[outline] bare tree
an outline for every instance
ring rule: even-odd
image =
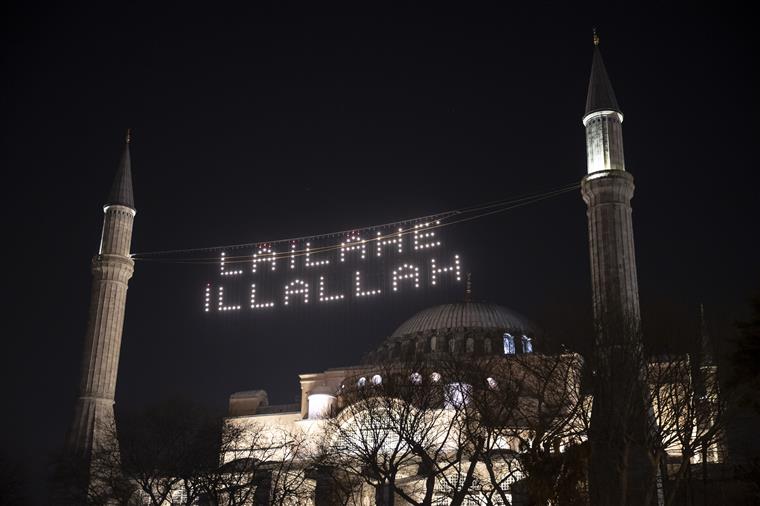
[[[314,487],[308,471],[311,464],[310,459],[311,455],[308,438],[305,434],[285,431],[279,431],[270,442],[270,447],[277,451],[276,459],[267,463],[267,467],[271,476],[271,487],[269,502],[270,506],[286,506],[304,504],[314,495]]]
[[[251,504],[256,501],[269,501],[271,493],[271,475],[273,462],[277,462],[283,447],[289,443],[285,434],[277,433],[277,437],[259,425],[247,423],[243,424],[237,423],[233,420],[224,424],[221,431],[217,466],[201,470],[195,478],[200,484],[206,501],[210,504],[222,504],[231,506]]]
[[[694,366],[687,355],[666,355],[650,361],[646,370],[646,381],[648,388],[647,404],[650,408],[647,446],[652,463],[658,468],[668,487],[663,499],[666,505],[674,504],[682,484],[690,480],[692,465],[701,462],[704,479],[707,477],[706,468],[709,462],[718,462],[722,459],[725,433],[725,423],[728,418],[726,395],[719,392],[716,368],[711,365]]]
[[[51,473],[49,477],[51,488],[51,496],[56,504],[67,505],[88,505],[92,506],[111,505],[125,505],[134,504],[137,496],[138,486],[126,478],[121,471],[121,462],[118,442],[115,436],[115,424],[112,419],[107,425],[99,425],[96,429],[104,435],[99,445],[86,454],[75,453],[68,447],[52,458]]]
[[[138,413],[129,414],[119,417],[119,431],[111,433],[111,440],[118,440],[120,462],[106,462],[106,467],[120,467],[123,476],[139,488],[143,500],[155,506],[170,503],[191,504],[198,501],[205,491],[203,477],[217,468],[220,445],[219,435],[221,426],[218,418],[210,415],[203,410],[185,401],[172,401],[149,407]],[[108,455],[117,455],[114,451]]]
[[[732,373],[727,385],[731,390],[736,392],[736,399],[740,406],[750,408],[756,414],[760,414],[760,293],[751,299],[751,313],[748,320],[736,323],[738,335],[735,341],[735,349],[729,358],[732,368]]]
[[[227,423],[188,403],[175,401],[150,407],[140,412],[119,417],[118,435],[115,424],[99,429],[105,434],[103,447],[96,449],[88,459],[69,457],[58,466],[58,474],[67,473],[66,483],[78,485],[69,489],[64,504],[136,504],[153,506],[204,504],[231,506],[257,504],[285,505],[296,504],[310,493],[309,481],[301,467],[307,457],[303,435],[296,437],[287,432],[248,424]]]
[[[463,426],[467,438],[477,443],[478,451],[477,458],[483,469],[477,493],[480,500],[492,504],[510,504],[517,495],[532,504],[544,504],[549,501],[572,504],[582,500],[586,461],[580,458],[583,452],[578,449],[586,438],[589,402],[581,390],[582,360],[578,354],[560,354],[556,355],[522,354],[469,361],[456,365],[469,380],[471,395],[463,411],[467,422]]]
[[[329,439],[325,437],[318,440],[312,450],[309,463],[309,475],[315,483],[314,492],[314,501],[316,505],[347,506],[360,506],[362,502],[362,488],[365,481],[362,477],[338,465],[345,457],[337,454]]]
[[[469,442],[456,439],[460,422],[461,403],[451,398],[458,395],[456,389],[432,363],[416,364],[392,364],[374,367],[372,379],[354,379],[347,381],[340,395],[341,410],[336,417],[326,420],[326,439],[330,444],[321,452],[329,457],[330,467],[346,470],[351,476],[360,477],[374,489],[378,504],[392,504],[395,494],[412,505],[432,505],[439,479],[446,480],[445,474],[453,471],[462,462]]]
[[[589,488],[591,503],[595,505],[620,504],[647,504],[645,497],[652,498],[657,468],[652,466],[647,445],[648,418],[647,389],[644,379],[645,364],[641,325],[638,315],[610,311],[596,316],[595,327],[596,338],[591,364],[593,369],[592,380],[593,401],[589,430],[590,452],[589,477]]]
[[[695,463],[702,462],[704,477],[708,462],[720,461],[726,422],[730,417],[725,396],[719,389],[716,366],[710,361],[695,364],[684,350],[647,357],[644,351],[639,323],[632,318],[618,317],[607,320],[605,329],[600,330],[593,362],[593,409],[589,435],[592,446],[590,479],[596,502],[601,497],[617,497],[616,502],[622,504],[635,499],[637,504],[652,504],[657,497],[657,503],[674,504],[680,500],[678,495],[684,483],[689,480]],[[657,348],[671,351],[677,338],[681,347],[687,345],[686,336],[694,343],[693,334],[674,335],[685,331],[681,328],[664,330],[662,321],[649,322],[650,330],[667,337],[657,339]]]
[[[379,505],[395,494],[410,504],[422,505],[439,504],[510,504],[516,491],[534,504],[563,500],[569,504],[579,503],[584,494],[586,460],[581,445],[587,433],[589,402],[581,390],[582,359],[573,353],[551,356],[527,354],[505,357],[449,357],[421,363],[399,363],[374,368],[376,383],[364,380],[347,382],[341,394],[342,412],[326,421],[328,435],[322,454],[332,455],[332,468],[339,468],[349,475],[359,477],[376,490]]]

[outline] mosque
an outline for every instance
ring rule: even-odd
[[[352,473],[350,454],[372,445],[372,429],[362,424],[373,409],[388,409],[388,404],[378,405],[379,392],[437,391],[437,398],[411,401],[418,409],[383,423],[386,437],[390,424],[418,420],[427,427],[449,427],[445,437],[436,436],[427,452],[398,444],[399,435],[373,447],[377,454],[388,450],[389,444],[405,452],[405,458],[395,463],[387,456],[384,464],[370,470],[367,460],[356,465],[359,484],[343,495],[345,504],[412,504],[428,495],[429,504],[520,504],[527,501],[523,484],[529,477],[524,470],[510,467],[529,451],[524,441],[536,435],[530,420],[540,418],[551,403],[551,422],[562,417],[565,431],[543,441],[561,455],[590,445],[592,454],[605,455],[604,463],[590,461],[589,470],[611,481],[616,455],[602,453],[614,445],[618,425],[603,413],[614,412],[637,376],[629,362],[640,355],[640,315],[632,220],[633,177],[625,170],[622,129],[623,115],[616,99],[596,39],[583,123],[586,133],[588,174],[582,179],[582,196],[587,205],[594,316],[596,321],[595,345],[602,357],[595,372],[604,384],[592,394],[580,386],[585,359],[574,352],[552,356],[541,354],[540,335],[531,321],[504,306],[468,300],[432,307],[410,316],[357,366],[300,374],[300,404],[270,405],[265,390],[238,391],[230,396],[227,426],[239,430],[247,442],[264,433],[270,442],[284,433],[312,448],[328,443],[339,446],[337,466],[346,476]],[[127,288],[134,266],[129,249],[135,213],[128,142],[104,210],[105,215],[100,249],[92,262],[93,284],[79,395],[67,444],[77,454],[87,456],[104,441],[101,428],[113,422],[113,407]],[[471,426],[454,422],[480,399],[500,407],[510,405],[510,415],[495,418],[512,427],[473,453],[472,447],[461,453],[461,436]],[[688,358],[649,362],[643,369],[656,372],[670,367],[670,379],[648,389],[654,418],[659,421],[671,415],[660,394],[694,390]],[[289,504],[335,504],[334,491],[325,493],[324,474],[290,468],[280,473],[300,476],[310,492]],[[699,366],[705,403],[717,397],[715,366],[708,352]],[[269,467],[265,486],[257,476],[256,504],[270,504],[269,499],[282,484],[274,465]],[[673,437],[662,449],[670,473],[683,459],[682,443]],[[686,460],[718,462],[723,456],[716,442]],[[242,446],[225,448],[220,461],[228,467],[241,460]],[[597,447],[588,435],[588,418],[596,433],[608,438],[606,448]],[[287,458],[287,443],[265,459],[273,462]],[[465,481],[476,493],[455,497]],[[604,490],[582,490],[581,495],[595,494],[604,503]],[[431,445],[438,448],[431,463],[424,459]],[[382,466],[393,465],[393,484]],[[660,487],[651,502],[662,502]],[[357,445],[346,444],[353,436],[363,442]],[[433,468],[440,470],[435,480],[429,480]],[[448,463],[437,469],[436,458]],[[341,444],[334,438],[337,433],[345,439]]]

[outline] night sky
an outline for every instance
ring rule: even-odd
[[[553,189],[579,181],[585,173],[585,138],[581,121],[592,54],[591,27],[598,26],[605,62],[623,112],[626,167],[635,176],[634,223],[640,289],[647,340],[661,344],[691,334],[702,301],[721,352],[726,352],[732,321],[745,315],[748,298],[759,288],[757,130],[749,15],[723,3],[704,9],[693,4],[644,6],[637,2],[590,5],[577,10],[548,3],[499,11],[437,5],[333,11],[278,2],[256,8],[161,2],[40,5],[12,1],[3,11],[2,147],[5,286],[1,359],[3,452],[20,452],[26,462],[41,461],[61,444],[73,414],[90,293],[90,259],[98,250],[104,203],[122,150],[125,128],[133,128],[132,161],[137,212],[132,250],[138,252],[244,243],[351,229]],[[426,306],[462,298],[460,287],[325,309],[295,308],[268,316],[203,314],[201,296],[210,270],[196,265],[138,262],[129,290],[117,392],[117,408],[129,410],[178,395],[222,412],[232,391],[266,388],[272,403],[290,403],[299,393],[297,374],[356,363],[404,320]],[[475,298],[505,305],[533,319],[544,329],[546,342],[567,341],[587,350],[591,300],[585,206],[578,191],[445,231],[446,253],[460,252],[473,275]]]

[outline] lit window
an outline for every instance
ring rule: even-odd
[[[503,342],[504,354],[515,354],[515,343],[514,338],[510,333],[505,333],[503,337]]]
[[[376,374],[376,375],[373,376],[371,380],[373,385],[378,385],[382,384],[382,378],[381,376]]]
[[[489,376],[486,380],[486,382],[488,386],[491,390],[495,390],[498,388],[498,384],[496,380],[494,378],[490,377]]]
[[[522,338],[522,342],[523,352],[526,353],[530,353],[533,351],[532,340],[531,338],[523,334]]]
[[[461,383],[453,383],[446,386],[446,400],[445,404],[447,409],[460,408],[469,402],[472,388],[469,384]]]
[[[422,376],[419,372],[415,372],[410,375],[410,380],[412,384],[416,385],[420,385],[422,382]]]
[[[431,380],[435,383],[439,382],[441,380],[441,376],[439,373],[435,372],[434,371],[431,375]]]
[[[358,379],[357,384],[358,387],[363,387],[366,385],[366,381],[367,381],[365,377],[362,377]]]

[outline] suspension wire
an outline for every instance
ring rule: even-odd
[[[300,242],[309,239],[319,239],[344,235],[357,234],[361,232],[404,225],[425,223],[424,230],[436,229],[478,219],[495,214],[511,210],[555,197],[580,188],[580,183],[572,183],[555,189],[539,193],[528,194],[512,198],[492,201],[468,207],[383,224],[351,229],[342,231],[283,239],[234,244],[230,245],[142,252],[130,255],[135,261],[183,264],[212,264],[220,262],[218,256],[206,257],[170,258],[178,254],[188,254],[246,248],[254,246],[265,246],[270,247],[276,244]],[[279,259],[335,251],[346,245],[344,243],[305,249],[284,251],[265,255],[267,259]],[[361,240],[365,244],[405,236],[419,231],[421,229],[413,227],[405,229],[402,227],[399,231]],[[250,254],[225,256],[224,261],[226,265],[250,261]],[[456,220],[444,221],[456,216]]]

